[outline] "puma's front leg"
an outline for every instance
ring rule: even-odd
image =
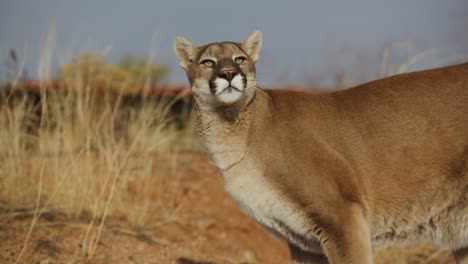
[[[453,252],[454,255],[458,264],[468,264],[468,247],[460,249],[459,249]]]
[[[372,257],[372,252],[369,227],[361,206],[353,203],[336,213],[340,214],[326,230],[326,239],[322,241],[322,246],[325,253],[330,264],[338,264],[342,263],[351,264],[370,264],[373,262]]]
[[[323,255],[319,255],[309,252],[303,250],[295,246],[290,243],[288,243],[289,248],[292,261],[293,264],[327,264],[328,262],[325,256]]]

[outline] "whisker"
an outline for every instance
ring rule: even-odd
[[[260,88],[256,86],[254,86],[254,90],[255,89],[261,93],[265,95],[267,95],[267,93],[263,90]]]

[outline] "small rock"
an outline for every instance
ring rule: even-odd
[[[257,261],[255,255],[252,251],[248,250],[243,252],[244,259],[245,259],[247,263],[256,263]]]
[[[206,230],[214,226],[215,226],[216,221],[214,218],[206,216],[202,216],[204,217],[200,217],[196,219],[195,218],[195,223],[197,227],[201,229]]]
[[[137,247],[137,250],[140,251],[144,250],[145,246],[143,244],[139,244]]]

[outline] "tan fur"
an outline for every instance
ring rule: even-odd
[[[263,91],[256,87],[254,63],[261,45],[261,34],[257,30],[240,45],[227,42],[211,44],[200,48],[180,37],[175,41],[174,47],[182,65],[185,65],[194,94],[199,134],[211,158],[221,173],[227,190],[243,211],[272,233],[288,241],[294,263],[372,263],[372,249],[388,245],[402,245],[425,241],[455,252],[459,263],[467,263],[468,233],[468,64],[399,75],[368,83],[345,91],[323,94],[278,90]],[[239,67],[247,80],[237,101],[226,103],[210,90],[209,81],[219,79],[217,71],[227,68],[238,68],[228,60],[241,55],[248,59]],[[208,69],[199,63],[206,56],[216,61],[217,68]]]

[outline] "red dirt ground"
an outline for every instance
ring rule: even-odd
[[[290,263],[286,244],[267,234],[254,222],[245,216],[237,207],[224,190],[221,178],[203,154],[178,154],[177,163],[177,170],[180,174],[179,203],[178,212],[172,220],[164,221],[157,220],[139,229],[131,228],[122,220],[110,219],[103,230],[96,252],[92,258],[87,258],[83,249],[87,245],[82,245],[83,235],[88,225],[88,220],[70,220],[59,214],[44,214],[37,223],[28,242],[28,246],[19,263],[131,263],[224,264],[256,263],[277,264]],[[0,263],[14,263],[20,252],[31,223],[31,214],[19,211],[13,212],[0,211]],[[377,254],[376,263],[454,263],[450,253],[437,251],[429,247],[422,248],[408,257],[404,251],[393,249]],[[379,256],[386,261],[377,261]],[[157,159],[164,159],[168,157],[161,156]],[[399,262],[403,257],[406,262]]]

